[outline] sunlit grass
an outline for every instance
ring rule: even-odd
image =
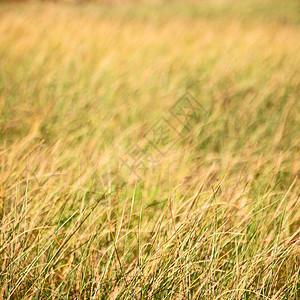
[[[299,242],[300,226],[299,197],[300,149],[300,73],[300,7],[297,1],[237,1],[183,2],[109,3],[103,4],[37,3],[0,3],[0,299],[300,299],[300,279]],[[164,118],[180,131],[181,137],[154,149],[146,138],[154,125]],[[189,118],[190,127],[182,126],[171,114],[171,107],[188,92],[203,108]],[[119,159],[130,159],[128,152],[135,146],[140,146],[153,161],[143,158],[138,178]]]

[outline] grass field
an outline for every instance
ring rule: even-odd
[[[285,299],[300,299],[300,65],[300,3],[295,0],[278,1],[274,0],[214,1],[165,1],[85,3],[47,2],[0,2],[0,299]]]

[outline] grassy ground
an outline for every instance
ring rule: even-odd
[[[300,6],[298,1],[231,1],[117,3],[93,4],[43,3],[1,3],[0,11],[0,299],[300,299],[300,215],[299,211],[300,137]]]

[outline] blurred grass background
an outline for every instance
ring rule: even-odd
[[[300,3],[295,0],[231,1],[157,1],[37,2],[1,2],[0,7],[0,201],[1,233],[0,256],[1,262],[0,299],[176,299],[299,299],[299,261],[300,83],[299,71],[300,63]],[[137,181],[130,170],[123,171],[119,158],[134,145],[145,145],[145,134],[161,118],[168,118],[170,109],[188,91],[206,110],[205,117],[192,119],[192,130],[152,166],[148,163],[141,171],[142,177]]]

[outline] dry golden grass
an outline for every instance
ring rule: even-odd
[[[103,4],[26,3],[20,4],[1,3],[0,9],[0,299],[298,299],[300,286],[299,236],[300,230],[299,195],[300,151],[300,76],[300,21],[299,4],[295,1],[265,1],[159,2]],[[144,138],[155,123],[166,118],[183,134],[163,156]],[[204,107],[189,118],[190,128],[183,127],[171,116],[170,109],[187,91]],[[138,145],[145,151],[138,178],[119,159],[131,160],[127,151]],[[159,151],[167,150],[172,140],[160,146]]]

